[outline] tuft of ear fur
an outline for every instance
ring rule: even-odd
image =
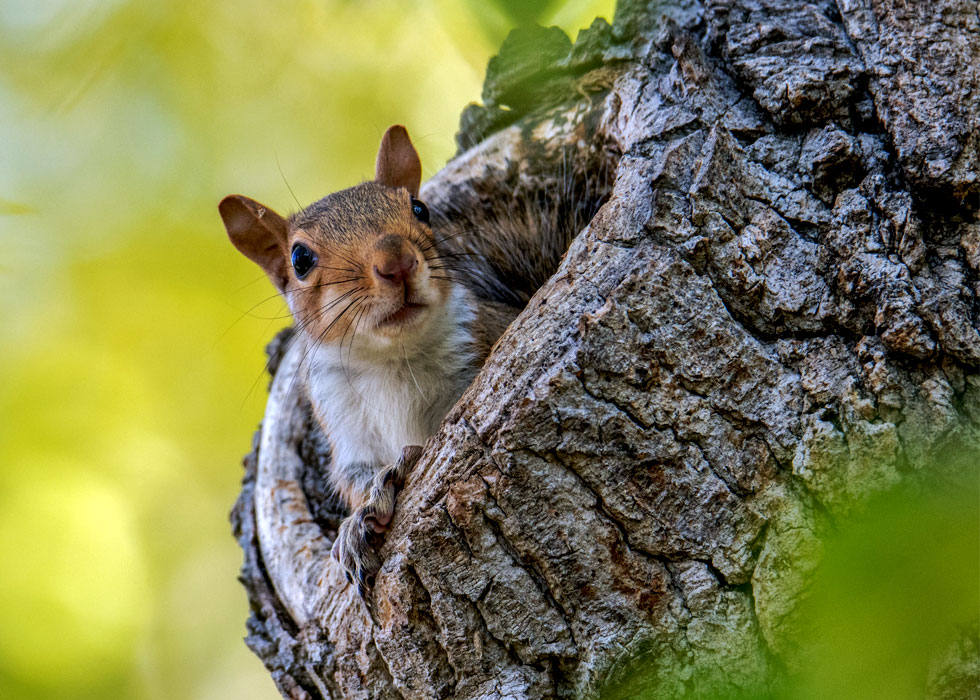
[[[219,211],[230,239],[238,250],[261,267],[280,291],[284,291],[288,278],[288,270],[286,248],[288,237],[288,222],[271,209],[247,197],[240,195],[229,195],[220,202]]]
[[[421,181],[421,162],[404,126],[398,125],[393,125],[385,132],[380,145],[376,163],[376,182],[391,187],[404,187],[409,191],[412,197],[417,197]]]

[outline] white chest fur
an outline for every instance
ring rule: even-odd
[[[406,445],[423,444],[436,430],[450,408],[476,374],[468,327],[474,314],[464,290],[453,291],[445,307],[433,316],[419,335],[407,342],[395,341],[381,351],[366,339],[348,346],[318,345],[308,352],[306,365],[307,383],[316,414],[331,444],[334,462],[339,465],[361,463],[375,467],[393,463]]]

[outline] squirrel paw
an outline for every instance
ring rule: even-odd
[[[369,540],[372,534],[383,533],[392,519],[397,491],[401,488],[407,475],[421,456],[422,450],[421,446],[406,446],[397,462],[379,471],[375,476],[368,501],[358,508],[342,522],[331,554],[341,565],[349,583],[356,584],[360,595],[363,599],[374,584],[376,572],[380,569],[381,561]]]
[[[368,591],[374,584],[375,576],[381,565],[380,559],[369,541],[369,536],[372,530],[365,522],[365,507],[362,506],[342,522],[332,549],[332,557],[339,562],[349,583],[357,585],[358,592],[363,599]]]

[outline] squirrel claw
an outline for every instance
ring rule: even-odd
[[[359,508],[355,513],[342,522],[333,546],[332,555],[339,563],[348,582],[352,584],[356,583],[360,587],[369,587],[381,563],[376,553],[368,540],[369,532]]]
[[[365,525],[371,529],[375,533],[380,534],[385,531],[391,519],[390,514],[386,519],[376,514],[372,513],[363,515]]]
[[[369,541],[370,535],[384,533],[392,519],[397,490],[401,487],[408,473],[421,455],[422,448],[418,446],[408,446],[403,449],[401,457],[394,465],[382,469],[375,477],[368,501],[357,509],[341,523],[337,538],[333,546],[332,555],[340,564],[349,583],[357,582],[358,592],[363,597],[375,585],[375,578],[381,564],[380,559]]]

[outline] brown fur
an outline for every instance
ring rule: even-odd
[[[415,217],[412,199],[419,193],[421,164],[404,127],[394,126],[384,135],[377,158],[376,179],[327,196],[286,219],[261,204],[239,194],[226,197],[219,206],[230,240],[242,253],[260,265],[288,301],[302,339],[310,350],[319,345],[343,345],[367,334],[358,351],[383,370],[379,376],[391,377],[390,339],[416,338],[422,357],[430,358],[429,381],[447,408],[519,310],[496,301],[479,301],[459,282],[460,256],[443,254],[430,226]],[[303,362],[315,415],[332,447],[331,481],[354,514],[343,523],[333,552],[350,576],[356,575],[361,593],[380,563],[366,539],[367,529],[382,531],[391,519],[396,492],[421,450],[418,446],[408,447],[394,464],[376,464],[352,456],[365,450],[358,440],[375,440],[370,425],[379,426],[377,414],[349,413],[371,406],[345,397],[350,378],[336,390],[328,370],[318,375]],[[382,423],[390,440],[419,439],[431,426],[419,433],[411,422]],[[316,263],[301,279],[291,263],[292,250],[300,244],[316,255]],[[436,422],[442,418],[443,403],[428,403],[440,412],[430,415],[410,402],[398,417]],[[389,401],[406,394],[385,378],[374,383],[368,393],[387,393]],[[331,420],[341,426],[350,415],[358,417],[331,440]],[[474,348],[456,348],[468,329]],[[317,389],[326,393],[321,412],[314,397]],[[338,444],[349,448],[346,460],[337,460]],[[427,325],[426,319],[438,319],[442,325]],[[433,348],[441,348],[442,355],[433,355]]]
[[[339,342],[359,321],[378,320],[387,313],[393,312],[405,301],[416,301],[415,294],[421,284],[432,290],[439,303],[444,303],[449,292],[449,282],[429,265],[433,258],[434,240],[430,229],[413,216],[408,191],[374,183],[365,183],[327,196],[290,218],[288,249],[300,242],[318,255],[319,263],[303,280],[293,280],[288,291],[297,320],[310,337],[325,343]],[[417,257],[419,266],[405,291],[387,284],[375,273],[409,252]]]
[[[418,192],[421,176],[420,160],[403,126],[391,126],[382,139],[376,162],[377,182],[364,183],[324,197],[286,220],[269,208],[242,195],[229,195],[218,206],[231,241],[242,253],[260,265],[289,302],[300,329],[317,342],[328,343],[341,342],[347,334],[356,332],[358,323],[380,323],[407,303],[444,304],[451,286],[442,266],[431,267],[438,257],[432,230],[413,216],[411,200]],[[293,246],[299,242],[317,255],[318,263],[301,281],[293,272],[290,258]],[[403,286],[387,284],[382,273],[399,260],[415,255],[418,265]]]
[[[414,197],[418,196],[419,189],[421,182],[421,162],[405,128],[400,125],[394,125],[387,130],[382,139],[376,164],[376,182],[392,187],[403,187]]]
[[[288,260],[286,256],[286,241],[289,226],[287,222],[275,212],[247,197],[240,195],[229,195],[220,202],[219,211],[225,224],[230,240],[242,253],[262,267],[279,290],[284,290],[288,280]]]

